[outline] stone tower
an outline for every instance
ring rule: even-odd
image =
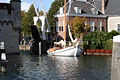
[[[14,27],[17,28],[15,27],[19,28],[21,24],[21,1],[19,0],[11,0],[10,3],[12,7],[14,10],[13,11],[13,15],[12,13],[13,17]]]
[[[19,53],[19,45],[18,40],[19,36],[18,32],[19,34],[19,30],[21,26],[21,1],[19,0],[11,0],[10,3],[0,3],[0,42],[4,42],[5,44],[6,53],[9,54],[14,54]]]

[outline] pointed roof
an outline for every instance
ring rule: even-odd
[[[96,8],[94,9],[98,11],[98,15],[103,15],[103,13],[93,5],[90,3],[85,1],[79,0],[73,0],[71,4],[70,14],[79,14],[77,13],[76,13],[74,8],[77,7],[79,7],[81,10],[81,14],[86,14],[93,15],[92,11],[91,10],[92,8]],[[68,13],[68,10],[70,2],[67,2],[66,5],[66,13]],[[60,14],[60,10],[56,13],[59,14]],[[64,7],[63,6],[63,8],[64,8]]]

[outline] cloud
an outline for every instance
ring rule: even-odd
[[[22,2],[21,5],[21,10],[23,10],[27,12],[31,4],[26,2]]]
[[[0,3],[9,3],[11,1],[9,0],[0,0]]]

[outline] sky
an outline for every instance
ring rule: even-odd
[[[29,11],[28,10],[31,4],[35,1],[35,3],[38,9],[41,10],[42,10],[41,7],[40,2],[39,1],[41,0],[21,0],[21,10]],[[52,3],[54,0],[42,0],[42,1],[44,8],[45,12],[48,12],[49,8],[50,8]],[[9,0],[0,0],[0,3],[9,3],[11,1]]]

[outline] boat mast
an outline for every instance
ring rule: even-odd
[[[64,6],[65,4],[64,11],[64,47],[66,47],[66,0],[64,0]]]

